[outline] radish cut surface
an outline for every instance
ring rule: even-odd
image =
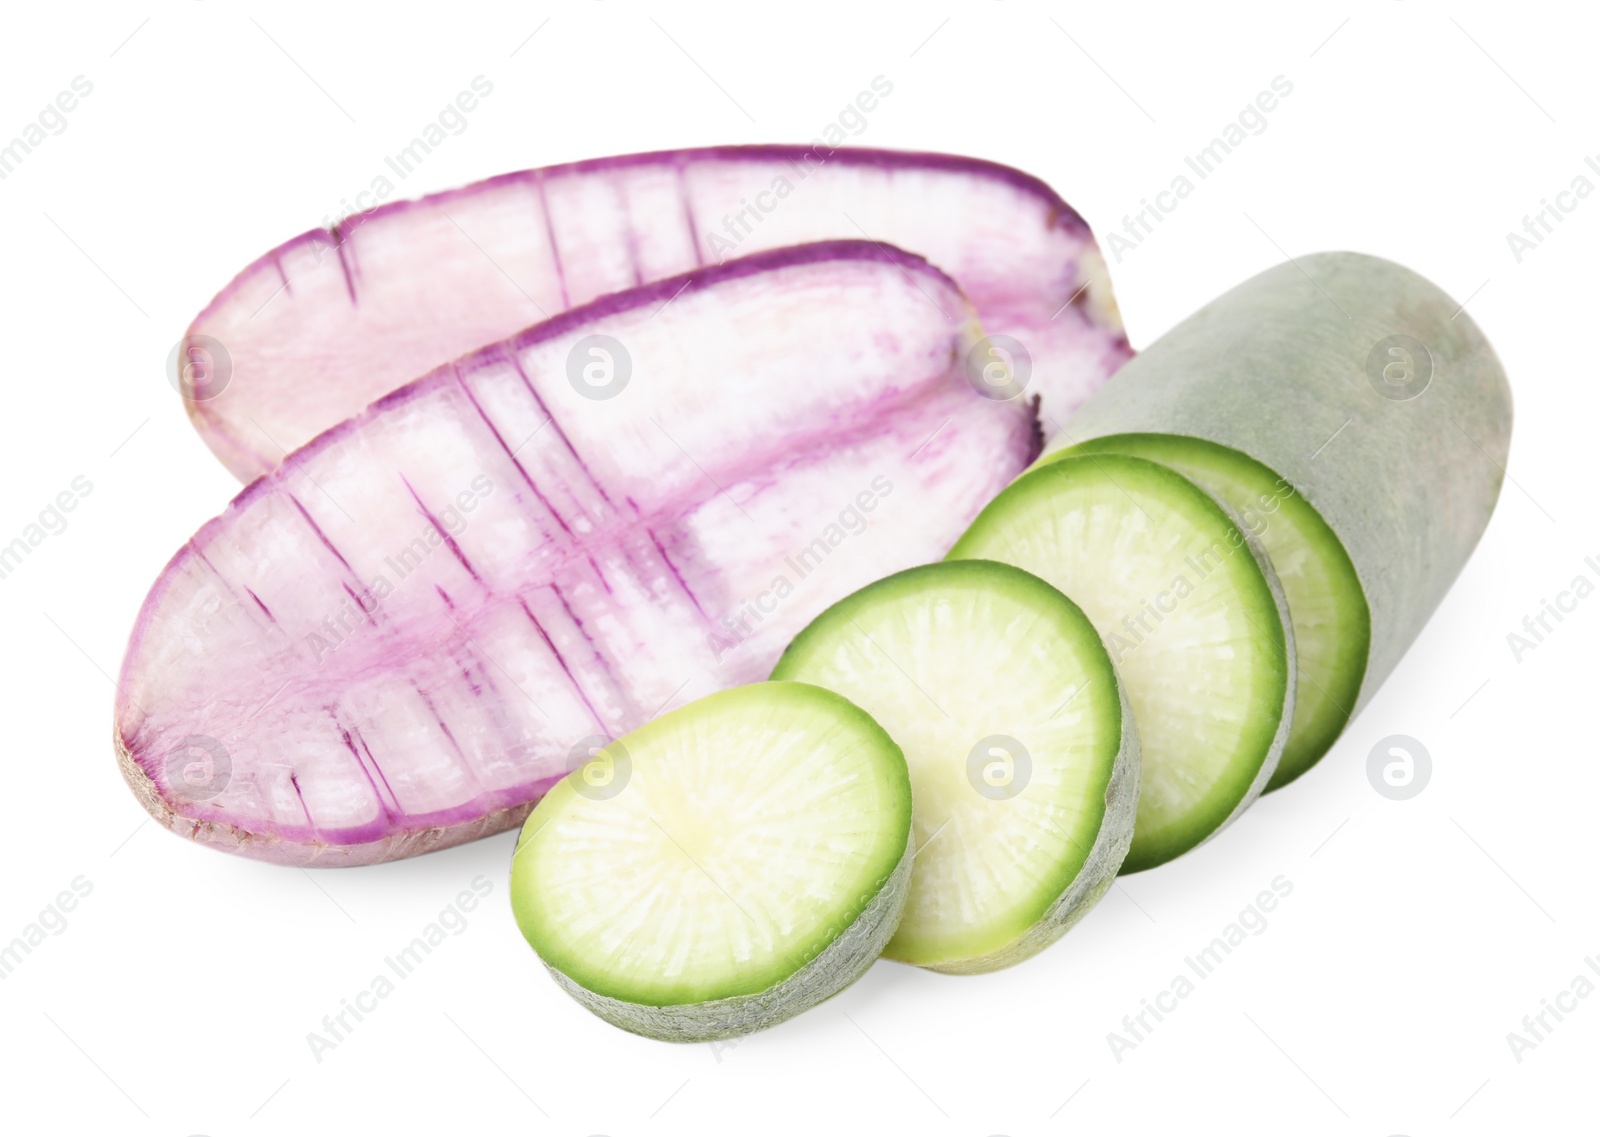
[[[984,558],[1015,565],[1046,579],[1075,601],[1099,630],[1125,687],[1140,738],[1140,782],[1134,836],[1122,871],[1138,871],[1163,863],[1198,845],[1232,821],[1263,789],[1281,756],[1293,710],[1293,644],[1271,568],[1219,503],[1192,482],[1156,463],[1119,454],[1060,458],[1026,473],[988,505],[950,553],[951,559]]]
[[[1178,471],[1224,501],[1264,549],[1281,584],[1292,622],[1297,669],[1294,716],[1281,760],[1266,788],[1269,792],[1299,777],[1326,753],[1348,723],[1348,709],[1356,704],[1369,650],[1370,618],[1358,576],[1347,552],[1327,524],[1287,480],[1237,450],[1185,436],[1141,434],[1105,436],[1052,454],[1119,453],[1150,459]]]
[[[1060,938],[1110,888],[1131,840],[1138,783],[1138,743],[1117,677],[1100,638],[1081,610],[1053,587],[1026,571],[989,561],[959,561],[912,569],[873,584],[832,606],[803,631],[780,659],[773,678],[802,680],[838,691],[872,715],[904,749],[915,794],[915,861],[905,914],[884,955],[937,970],[960,973],[986,972],[1022,961]]]
[[[1421,275],[1391,262],[1357,253],[1333,252],[1303,257],[1260,273],[1208,304],[1164,335],[1079,410],[1063,447],[1108,435],[1180,434],[1236,450],[1281,476],[1324,522],[1350,559],[1370,616],[1370,636],[1357,694],[1341,708],[1353,718],[1408,650],[1463,566],[1490,520],[1504,478],[1512,427],[1512,397],[1503,370],[1486,338],[1460,304]],[[1310,603],[1344,610],[1344,632],[1357,647],[1360,634],[1342,584],[1329,583],[1333,591]]]
[[[1038,454],[1035,418],[1025,400],[994,401],[975,391],[961,362],[981,333],[956,285],[918,258],[861,241],[777,250],[596,302],[411,384],[311,444],[244,491],[177,554],[149,593],[124,660],[115,724],[120,767],[141,801],[164,826],[197,841],[272,861],[343,866],[420,853],[515,826],[592,737],[617,738],[670,706],[766,675],[794,634],[828,605],[874,579],[941,556],[979,509]],[[627,382],[595,399],[588,370],[628,358]]]
[[[513,173],[415,201],[394,202],[289,241],[246,268],[192,323],[183,346],[199,376],[184,386],[186,409],[207,444],[242,481],[264,474],[295,449],[398,387],[466,353],[599,297],[765,250],[808,242],[866,238],[921,254],[961,283],[991,338],[968,363],[975,375],[1008,361],[1029,397],[1041,395],[1045,427],[1051,430],[1130,355],[1103,260],[1086,224],[1054,191],[1034,177],[993,163],[951,155],[754,145],[630,155]]]
[[[676,1042],[723,1038],[774,1025],[837,993],[870,967],[893,932],[904,905],[911,865],[912,790],[901,750],[868,714],[838,695],[805,683],[767,682],[721,692],[669,713],[600,750],[546,796],[525,822],[510,877],[513,908],[521,931],[563,987],[598,1016],[635,1033]]]

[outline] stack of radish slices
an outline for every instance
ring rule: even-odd
[[[1320,254],[1264,272],[1198,312],[1130,363],[1098,252],[1083,222],[1046,186],[1013,170],[946,156],[763,147],[638,156],[513,175],[294,240],[247,269],[195,323],[180,350],[179,382],[201,436],[250,485],[175,556],[145,602],[124,665],[117,710],[118,762],[142,803],[169,828],[195,841],[290,865],[353,865],[412,855],[521,825],[510,885],[517,924],[562,987],[608,1022],[662,1040],[722,1038],[773,1025],[837,993],[882,956],[949,973],[980,973],[1022,962],[1064,935],[1122,872],[1150,869],[1192,849],[1320,760],[1419,633],[1479,539],[1497,499],[1510,440],[1510,393],[1488,342],[1445,293],[1404,268],[1360,254]],[[739,201],[769,188],[779,202],[726,264],[705,243]]]

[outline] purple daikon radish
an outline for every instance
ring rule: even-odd
[[[601,744],[698,695],[764,677],[794,634],[833,602],[883,575],[940,557],[987,500],[1036,458],[1040,444],[1031,401],[979,392],[964,363],[983,331],[954,282],[919,258],[870,242],[836,242],[776,250],[607,297],[439,368],[319,437],[246,489],[173,557],[144,603],[123,665],[115,722],[120,767],[139,799],[163,826],[193,840],[276,863],[354,865],[426,852],[516,826],[543,792]]]
[[[424,199],[384,204],[328,230],[313,230],[277,248],[244,270],[194,321],[173,360],[184,359],[179,384],[192,420],[209,447],[243,481],[268,472],[290,451],[435,367],[597,297],[768,249],[814,241],[865,238],[917,252],[960,282],[991,337],[972,365],[1008,359],[1015,380],[1041,396],[1046,434],[1130,355],[1100,253],[1084,220],[1046,185],[1017,170],[974,159],[932,154],[759,145],[624,156],[513,173]]]

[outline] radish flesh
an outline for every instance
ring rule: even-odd
[[[911,569],[870,585],[829,608],[801,633],[779,661],[772,677],[816,683],[843,694],[873,716],[904,748],[913,786],[916,859],[905,913],[885,956],[947,973],[988,972],[1026,960],[1060,938],[1098,901],[1114,880],[1132,837],[1139,770],[1138,738],[1115,670],[1095,629],[1081,610],[1052,586],[1027,572],[991,561],[954,561]]]
[[[1341,543],[1320,516],[1287,481],[1239,451],[1180,435],[1119,434],[1103,436],[1047,456],[1041,463],[1066,455],[1117,453],[1158,461],[1204,486],[1236,510],[1242,527],[1256,538],[1272,564],[1291,615],[1298,672],[1294,715],[1284,753],[1265,790],[1274,790],[1298,777],[1318,761],[1341,733],[1357,697],[1366,664],[1370,635],[1369,614],[1356,572]]]
[[[837,694],[803,683],[765,682],[721,692],[664,715],[595,753],[594,760],[554,787],[527,819],[514,856],[510,889],[518,926],[561,986],[595,1014],[624,1029],[665,1041],[697,1041],[737,1036],[774,1025],[837,993],[872,966],[901,917],[910,877],[912,792],[901,749],[869,715]]]
[[[954,282],[918,258],[861,241],[776,250],[601,300],[414,382],[290,457],[280,469],[250,486],[176,554],[147,597],[124,661],[115,722],[121,768],[139,798],[163,825],[194,840],[263,859],[298,864],[355,864],[420,853],[513,827],[593,738],[617,738],[672,704],[764,676],[795,633],[833,601],[886,574],[939,557],[986,501],[1038,455],[1036,420],[1025,399],[994,400],[976,392],[962,362],[982,333]],[[631,359],[627,384],[603,399],[572,371],[605,341]]]
[[[969,363],[976,375],[1003,363],[1043,404],[1045,426],[1061,420],[1130,355],[1099,250],[1083,220],[1042,181],[1002,165],[949,155],[842,149],[823,157],[801,146],[749,146],[629,155],[509,174],[420,200],[386,204],[328,230],[313,230],[275,249],[244,270],[192,323],[182,347],[199,370],[180,384],[190,416],[206,443],[242,481],[270,471],[290,452],[402,385],[451,360],[602,295],[682,274],[694,275],[733,257],[805,242],[866,238],[921,254],[960,282],[992,338]]]
[[[1044,578],[1077,603],[1099,631],[1123,681],[1140,739],[1140,782],[1133,838],[1121,871],[1140,871],[1173,859],[1220,832],[1258,796],[1275,769],[1286,740],[1294,701],[1293,644],[1279,587],[1263,554],[1222,505],[1193,483],[1165,467],[1139,458],[1108,454],[1063,457],[1030,470],[991,502],[950,552],[951,559],[983,558],[1011,564]]]

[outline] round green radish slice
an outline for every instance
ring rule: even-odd
[[[1157,434],[1118,434],[1098,438],[1052,454],[1119,453],[1157,461],[1193,480],[1229,505],[1266,552],[1283,590],[1291,619],[1298,672],[1293,720],[1282,757],[1265,790],[1271,791],[1293,781],[1323,757],[1342,731],[1357,700],[1366,666],[1370,635],[1369,611],[1356,571],[1342,543],[1319,514],[1288,480],[1238,450],[1188,436]]]
[[[1279,589],[1268,563],[1220,503],[1189,480],[1164,466],[1119,454],[1060,458],[1024,474],[986,507],[949,555],[953,559],[984,558],[1012,564],[1039,575],[1072,597],[1098,629],[1121,676],[1140,736],[1141,766],[1136,824],[1123,872],[1139,871],[1166,862],[1206,840],[1235,818],[1265,788],[1286,742],[1293,706],[1293,642]]]
[[[1093,906],[1112,883],[1131,839],[1138,782],[1138,743],[1109,656],[1084,612],[1053,587],[1030,573],[989,561],[964,561],[914,568],[870,585],[828,609],[796,638],[777,665],[773,678],[803,680],[833,689],[868,711],[904,748],[914,790],[915,865],[907,907],[885,956],[945,972],[975,973],[1015,964],[1053,943]]]
[[[774,1025],[832,996],[860,976],[882,952],[902,912],[911,868],[911,788],[902,750],[869,715],[836,693],[803,683],[769,681],[714,694],[664,716],[601,748],[544,798],[526,821],[512,866],[513,911],[524,935],[564,989],[599,1017],[635,1033],[674,1042],[731,1037]]]

